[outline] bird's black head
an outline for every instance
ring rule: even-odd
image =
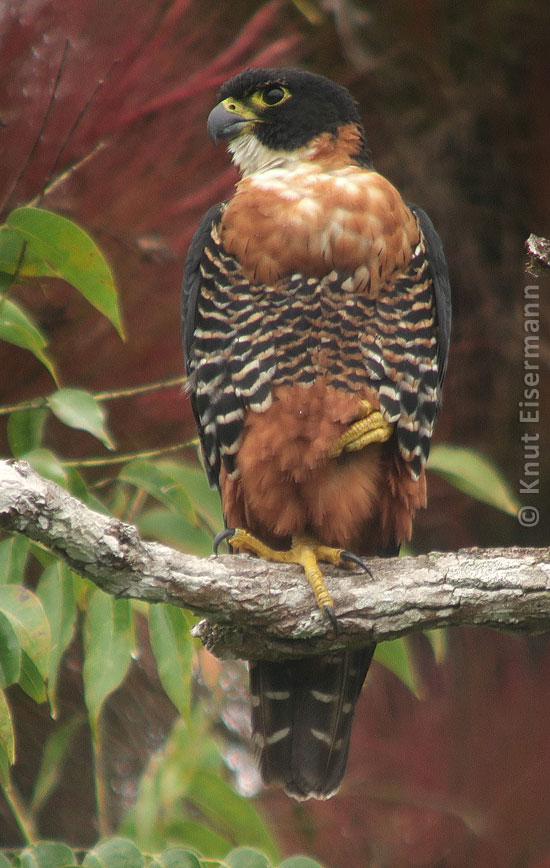
[[[209,116],[208,129],[213,140],[224,139],[230,141],[230,150],[236,153],[236,139],[248,137],[249,151],[251,151],[251,137],[270,152],[293,152],[308,145],[313,139],[324,132],[336,137],[343,127],[352,124],[358,129],[356,161],[369,165],[362,125],[355,101],[345,88],[320,75],[293,69],[264,68],[246,70],[224,83],[218,95],[219,102]]]

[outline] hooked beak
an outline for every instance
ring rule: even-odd
[[[220,140],[230,140],[234,138],[242,131],[244,127],[254,122],[256,119],[252,117],[246,118],[235,110],[229,110],[222,101],[210,112],[207,123],[207,130],[210,137],[215,145]]]

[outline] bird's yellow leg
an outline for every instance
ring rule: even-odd
[[[351,425],[340,437],[330,457],[334,458],[339,456],[345,451],[357,451],[372,443],[382,443],[388,440],[393,431],[393,425],[385,420],[379,410],[374,410],[369,402],[364,399],[361,404],[362,417]]]
[[[320,547],[315,541],[305,539],[298,537],[293,537],[291,549],[286,553],[291,555],[292,561],[301,565],[304,570],[307,579],[313,591],[318,607],[322,610],[328,610],[333,611],[334,604],[331,596],[326,588],[323,576],[318,564],[319,559],[324,559],[320,557],[319,549],[327,547]],[[332,563],[339,563],[339,556],[337,560],[333,560]],[[338,550],[334,549],[335,556],[338,556]]]
[[[315,596],[318,607],[326,613],[334,627],[337,627],[333,606],[333,600],[325,585],[323,576],[318,563],[320,561],[335,565],[348,567],[354,563],[368,570],[366,566],[354,555],[341,549],[321,545],[313,538],[298,536],[293,537],[290,550],[279,550],[271,548],[245,530],[239,529],[228,529],[219,533],[214,541],[214,552],[217,553],[217,548],[222,539],[227,539],[232,548],[252,552],[264,559],[281,563],[295,563],[302,567]]]

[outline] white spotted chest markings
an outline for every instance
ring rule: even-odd
[[[365,193],[371,194],[369,174],[355,166],[325,171],[311,163],[300,161],[290,162],[274,166],[268,166],[248,176],[246,183],[252,188],[284,202],[287,226],[291,232],[317,233],[320,246],[327,260],[331,261],[331,247],[347,231],[366,253],[369,241],[358,233],[358,224],[344,228],[347,218],[354,214],[364,217]],[[330,203],[327,208],[327,195]]]

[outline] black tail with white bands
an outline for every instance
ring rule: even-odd
[[[300,800],[311,798],[327,799],[337,791],[345,771],[355,706],[373,654],[375,645],[360,650],[334,655],[273,662],[256,662],[250,664],[253,740],[259,754],[260,769],[265,783],[283,786],[288,794]]]

